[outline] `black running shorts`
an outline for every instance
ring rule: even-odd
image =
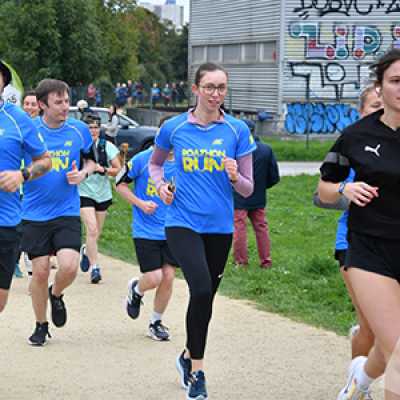
[[[156,270],[161,269],[164,264],[168,264],[177,268],[178,264],[168,245],[166,240],[157,240],[141,239],[137,238],[139,239],[134,239],[134,243],[137,257],[141,272],[144,273]]]
[[[339,263],[339,267],[341,267],[345,265],[346,256],[347,252],[347,249],[343,250],[337,250],[336,248],[335,253],[335,258]]]
[[[400,282],[400,240],[388,240],[349,231],[347,237],[349,245],[346,257],[345,268],[354,267],[362,269],[395,279]]]
[[[72,249],[79,252],[81,245],[81,221],[79,216],[68,216],[66,217],[60,217],[47,221],[30,221],[26,220],[22,221],[22,230],[23,232],[21,244],[21,249],[28,254],[29,259],[33,259],[42,256],[46,256],[51,254],[55,254],[62,249]]]
[[[94,200],[90,198],[84,197],[80,197],[80,208],[87,208],[85,207],[91,208],[95,208],[96,211],[107,211],[111,204],[112,204],[112,200],[104,201],[106,202],[101,202],[99,203]]]
[[[18,226],[14,227],[0,227],[0,289],[9,290],[11,283],[17,260],[19,253],[20,242],[21,232],[21,228],[19,224]]]

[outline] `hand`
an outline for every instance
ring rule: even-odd
[[[96,163],[95,170],[94,172],[104,173],[104,167],[103,167],[99,164]]]
[[[379,188],[377,187],[373,187],[369,185],[364,182],[347,182],[342,193],[342,194],[355,204],[361,207],[365,207],[368,203],[372,201],[372,199],[379,196],[378,192]]]
[[[72,170],[68,172],[67,172],[66,176],[69,184],[72,185],[77,185],[82,182],[85,178],[85,173],[82,171],[78,170],[78,169],[76,166],[76,162],[75,159],[72,163]]]
[[[16,192],[24,181],[24,179],[20,170],[15,170],[17,171],[4,171],[0,173],[0,189],[6,192],[12,193]]]
[[[151,201],[144,201],[141,206],[140,208],[145,214],[150,215],[155,211],[158,206],[155,202]]]
[[[168,188],[168,184],[162,184],[159,189],[160,197],[166,205],[170,205],[172,202],[174,198],[174,192],[171,192]]]
[[[229,158],[225,156],[223,159],[224,168],[228,175],[230,181],[235,182],[238,180],[237,165],[237,163],[235,159]]]
[[[103,128],[106,132],[108,130],[108,126],[106,125],[102,125]]]

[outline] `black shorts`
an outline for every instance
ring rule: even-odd
[[[168,264],[176,267],[178,264],[168,245],[166,240],[134,239],[134,243],[137,257],[141,272],[144,273],[160,269],[162,268],[163,264]]]
[[[19,225],[15,227],[0,227],[0,289],[9,290],[11,283],[17,260],[19,253],[21,233],[21,226]]]
[[[90,198],[84,197],[80,197],[80,208],[86,208],[88,207],[95,208],[96,211],[107,211],[111,204],[112,204],[112,200],[110,200],[103,202],[99,203],[94,200]]]
[[[47,221],[22,221],[22,230],[23,232],[21,244],[21,249],[28,254],[29,259],[33,259],[39,257],[57,253],[60,249],[72,249],[79,252],[81,245],[81,221],[79,216],[67,216],[65,217],[60,217]]]
[[[400,283],[400,240],[394,240],[392,241],[349,231],[347,237],[349,245],[346,257],[345,268],[353,267],[362,269],[395,279]]]
[[[341,250],[337,250],[336,248],[335,253],[335,258],[338,262],[339,260],[339,267],[341,267],[345,265],[347,250],[348,249]]]

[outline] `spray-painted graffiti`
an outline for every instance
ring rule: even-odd
[[[285,131],[294,134],[303,134],[307,132],[307,124],[309,133],[321,134],[341,132],[349,125],[360,119],[360,116],[358,110],[348,105],[343,104],[327,105],[322,103],[310,104],[295,103],[295,104],[287,104],[287,112],[285,120]]]
[[[358,25],[353,27],[353,32],[351,40],[353,47],[350,52],[347,45],[349,29],[346,25],[340,24],[333,26],[333,35],[334,39],[333,43],[323,44],[320,43],[320,37],[321,29],[319,23],[311,23],[295,22],[290,25],[290,34],[293,38],[304,39],[305,44],[304,55],[305,59],[326,59],[330,60],[335,59],[343,60],[348,58],[349,54],[356,60],[363,60],[367,54],[376,54],[381,44],[381,34],[377,28],[370,26]],[[392,34],[395,39],[398,34],[398,26],[393,26]]]
[[[372,1],[358,0],[300,0],[300,6],[293,9],[294,12],[298,14],[299,17],[307,19],[313,11],[320,17],[332,13],[339,13],[350,17],[351,12],[363,16],[368,15],[377,10],[383,11],[386,14],[400,13],[400,4],[398,0],[391,0],[387,1],[377,0]]]

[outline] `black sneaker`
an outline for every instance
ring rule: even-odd
[[[41,323],[37,322],[36,323],[36,328],[34,333],[32,334],[28,340],[28,344],[32,345],[43,346],[47,344],[46,337],[46,336],[50,336],[48,337],[51,338],[51,336],[48,330],[48,322]]]
[[[205,383],[205,377],[203,371],[197,371],[192,374],[191,375],[191,379],[189,385],[188,392],[186,400],[208,400],[208,398]]]
[[[163,325],[159,319],[152,324],[150,323],[148,331],[148,336],[158,341],[166,340],[170,340],[170,335],[165,331],[169,329]]]
[[[138,283],[139,279],[140,278],[133,278],[129,283],[128,285],[129,289],[129,293],[126,299],[126,303],[125,304],[127,313],[132,319],[136,319],[139,315],[140,313],[140,306],[143,304],[142,299],[143,296],[138,295],[134,290]]]
[[[181,376],[181,387],[184,389],[188,389],[189,382],[191,377],[191,367],[192,369],[191,359],[185,359],[184,357],[185,349],[176,359],[175,364],[176,368],[180,374]]]
[[[67,318],[67,313],[63,299],[63,294],[62,294],[58,297],[52,294],[52,288],[53,284],[52,283],[49,287],[49,300],[51,304],[51,317],[53,322],[56,327],[61,327],[65,325]]]

